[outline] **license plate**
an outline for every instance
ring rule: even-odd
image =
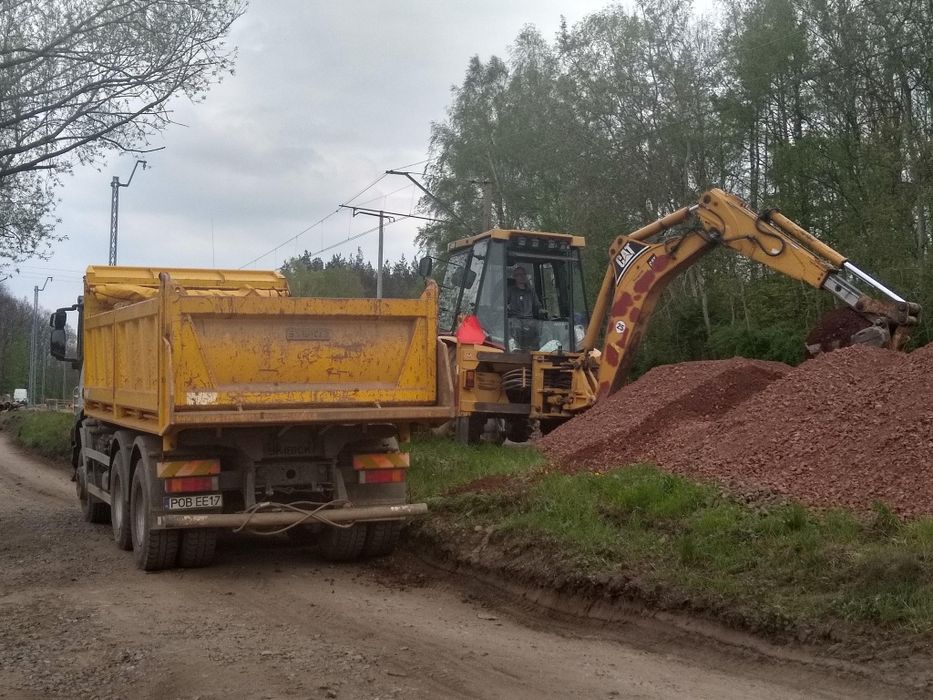
[[[207,494],[203,495],[164,496],[164,510],[191,510],[196,509],[219,508],[223,505],[222,498],[222,494]]]

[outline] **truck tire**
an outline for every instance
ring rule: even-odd
[[[77,470],[76,483],[76,488],[78,497],[81,504],[82,512],[84,520],[90,523],[99,524],[105,524],[109,522],[110,518],[110,506],[100,501],[88,492],[86,486],[86,468],[82,466]]]
[[[130,499],[130,514],[134,556],[137,568],[147,571],[153,571],[171,568],[175,565],[178,550],[179,534],[178,530],[152,530],[149,517],[151,498],[149,484],[146,483],[146,464],[140,463],[134,471],[131,484]]]
[[[366,535],[361,555],[368,558],[375,558],[389,555],[393,553],[399,541],[402,525],[401,521],[379,521],[366,524]]]
[[[122,451],[118,451],[115,455],[111,467],[111,520],[114,538],[119,549],[127,551],[132,550],[132,535],[129,514],[129,491],[127,481],[127,471]]]
[[[318,541],[319,550],[322,557],[330,561],[339,562],[353,561],[360,557],[366,540],[367,528],[362,524],[355,524],[346,528],[327,526],[320,534]]]
[[[310,526],[298,525],[288,529],[285,533],[288,539],[294,544],[300,546],[306,546],[317,542],[317,534]]]
[[[212,563],[215,552],[217,536],[217,531],[210,529],[191,529],[180,532],[180,545],[179,543],[177,566],[184,568],[196,568],[208,566]]]

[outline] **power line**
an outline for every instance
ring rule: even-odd
[[[377,178],[371,183],[353,197],[346,201],[351,202],[355,199],[360,196],[367,191],[377,184],[387,176],[384,172],[382,175]]]
[[[364,201],[357,204],[364,205],[377,201],[377,200],[387,198],[397,194],[407,189],[415,187],[409,183],[387,194],[378,196]]]
[[[320,225],[339,212],[339,208],[331,212],[303,230],[293,236],[239,267],[238,269],[243,269],[276,252],[282,248],[294,242],[301,236]],[[383,173],[352,197],[346,200],[345,203],[349,204],[376,185],[386,177],[389,171]],[[318,252],[325,252],[333,247],[355,239],[372,231],[367,231],[344,241],[334,246],[323,248]],[[403,166],[399,169],[405,169],[426,163],[429,159],[420,161]],[[386,197],[401,191],[406,188],[400,188]]]
[[[406,170],[409,168],[429,162],[430,159],[425,159],[420,161],[397,167],[396,170]]]
[[[50,271],[56,272],[75,273],[82,275],[84,275],[86,270],[82,269],[66,268],[62,268],[50,266],[26,265],[18,265],[17,267],[21,270]]]
[[[379,225],[354,235],[346,239],[322,248],[316,251],[307,254],[309,258],[311,258],[320,254],[341,246],[358,239],[364,236],[372,233],[378,231]],[[384,229],[398,222],[398,220],[384,224]]]
[[[263,258],[276,252],[283,247],[295,241],[301,236],[309,231],[322,224],[327,220],[339,212],[339,208],[331,212],[300,232],[261,255],[240,266],[238,269],[242,269],[257,262]]]
[[[254,258],[248,262],[240,266],[239,269],[243,269],[276,252],[285,246],[295,241],[301,236],[319,225],[323,224],[325,221],[339,212],[339,208],[320,219],[300,232],[264,253]],[[349,201],[357,198],[377,184],[386,177],[385,172],[355,195]]]

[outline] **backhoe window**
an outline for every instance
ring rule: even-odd
[[[455,313],[470,252],[469,248],[453,253],[447,261],[441,278],[439,294],[439,329],[443,332],[452,332],[454,328]]]
[[[580,261],[580,250],[574,250],[574,260],[569,269],[572,274],[572,308],[573,314],[574,348],[579,350],[589,322],[589,316],[587,308],[583,281],[582,268]]]
[[[486,259],[485,270],[476,306],[476,315],[490,342],[500,346],[504,346],[505,329],[505,315],[504,310],[506,285],[505,268],[505,242],[500,240],[493,240],[488,244]]]
[[[510,297],[521,296],[532,301],[523,305],[508,304],[508,347],[510,351],[538,350],[551,352],[576,350],[585,332],[587,317],[578,252],[574,250],[559,251],[540,246],[526,245],[523,250],[511,250],[508,260]],[[537,246],[541,252],[533,250]]]
[[[542,291],[541,297],[544,308],[548,314],[564,315],[561,313],[566,304],[561,303],[557,282],[555,278],[555,271],[552,263],[544,263],[539,266],[541,287]]]
[[[476,301],[482,279],[483,269],[486,262],[486,253],[488,245],[488,240],[482,240],[474,245],[468,269],[463,280],[463,291],[459,305],[457,318],[454,327],[458,326],[464,316],[476,313]]]

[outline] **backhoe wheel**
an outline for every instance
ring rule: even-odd
[[[355,524],[346,528],[328,526],[321,532],[318,539],[319,549],[321,556],[329,561],[342,562],[353,561],[360,557],[365,543],[367,531],[366,526],[362,524]]]
[[[129,491],[127,481],[127,472],[122,451],[118,451],[114,457],[111,469],[111,520],[114,538],[117,545],[121,550],[128,551],[132,549],[132,535],[129,514]]]
[[[180,540],[177,565],[184,568],[195,568],[209,566],[213,560],[216,546],[217,534],[215,530],[209,529],[189,529],[180,533]]]
[[[84,520],[90,523],[99,524],[106,524],[110,519],[110,506],[90,494],[86,488],[87,480],[86,468],[83,465],[78,468],[76,479],[76,485],[77,495],[81,504],[82,512]]]
[[[140,463],[134,471],[131,484],[130,499],[130,513],[133,549],[137,568],[147,571],[153,571],[174,567],[177,556],[180,533],[176,530],[152,530],[149,516],[151,499],[150,490],[146,481],[146,464]]]
[[[485,415],[473,414],[465,416],[461,416],[456,419],[456,440],[464,444],[479,444],[484,430],[485,424],[487,419]]]
[[[522,443],[527,442],[531,434],[531,421],[526,418],[517,418],[507,420],[507,436],[510,441],[518,443]]]
[[[393,553],[399,541],[402,525],[401,521],[378,521],[366,523],[366,536],[361,555],[368,558],[382,557]]]

